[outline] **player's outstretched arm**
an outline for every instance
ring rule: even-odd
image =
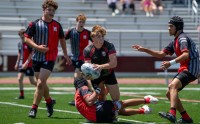
[[[136,51],[144,52],[155,57],[160,58],[164,58],[167,54],[162,51],[157,51],[146,48],[139,45],[132,45],[132,48],[138,50]]]

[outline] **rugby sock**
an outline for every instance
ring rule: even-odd
[[[138,114],[144,114],[144,108],[139,108],[138,110]]]
[[[37,109],[38,107],[38,105],[34,104],[32,106],[33,109]]]
[[[169,112],[176,117],[176,108],[171,107]]]
[[[185,120],[189,120],[190,118],[190,117],[186,111],[184,111],[180,113],[183,119]]]
[[[50,96],[49,98],[45,99],[45,100],[47,104],[51,104],[52,100]]]
[[[149,104],[150,102],[150,97],[148,97],[143,100],[145,100],[145,104]]]
[[[20,90],[20,96],[24,96],[24,91],[22,90]]]

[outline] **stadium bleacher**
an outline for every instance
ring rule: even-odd
[[[108,8],[105,0],[97,0],[93,1],[89,0],[57,0],[59,7],[56,13],[55,19],[59,21],[62,25],[65,31],[69,28],[74,26],[73,18],[74,18],[80,13],[84,13],[88,18],[88,20],[97,19],[93,21],[87,21],[86,26],[89,30],[94,24],[99,24],[104,26],[108,29],[108,33],[106,37],[109,41],[115,43],[118,51],[119,55],[129,55],[130,51],[132,52],[132,49],[129,47],[133,44],[140,44],[150,48],[159,49],[169,43],[165,41],[169,41],[173,39],[173,37],[169,37],[167,29],[167,23],[170,17],[174,15],[178,15],[184,18],[185,24],[185,29],[192,37],[199,46],[199,40],[198,33],[196,30],[197,25],[195,24],[190,11],[187,6],[183,5],[173,5],[170,0],[163,1],[165,7],[163,13],[150,18],[146,17],[144,12],[140,9],[140,5],[139,1],[136,1],[136,15],[124,15],[120,14],[115,16],[111,16],[111,10]],[[42,7],[41,9],[42,0],[9,0],[11,1],[4,0],[0,0],[0,23],[1,45],[3,45],[0,50],[3,51],[17,51],[17,41],[21,40],[17,37],[17,32],[19,29],[27,27],[27,23],[41,17],[42,13]],[[9,20],[5,21],[6,17]],[[69,50],[71,45],[68,45]],[[96,20],[99,19],[99,21]]]

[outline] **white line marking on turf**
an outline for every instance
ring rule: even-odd
[[[31,108],[31,106],[19,104],[7,102],[0,102],[0,104],[10,105],[13,106],[17,106],[27,108]],[[78,112],[69,111],[65,110],[54,109],[54,111],[68,113],[76,114],[80,115],[80,113]],[[143,122],[135,120],[131,120],[127,119],[119,118],[119,120],[123,120],[131,122],[141,123],[145,123],[147,122]],[[46,110],[46,108],[38,107],[38,109],[45,110]],[[83,123],[85,123],[84,121]]]
[[[167,90],[167,87],[136,87],[138,88],[134,87],[120,87],[120,90]],[[50,87],[50,89],[55,90],[68,90],[73,91],[75,90],[74,87]],[[19,88],[17,87],[0,87],[0,90],[19,90]],[[193,90],[200,91],[200,88],[184,88],[184,90],[191,90],[195,91]],[[35,90],[35,87],[25,87],[24,90]]]

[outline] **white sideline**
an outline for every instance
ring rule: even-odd
[[[167,87],[121,87],[120,90],[128,90],[126,91],[131,90],[167,90]],[[74,87],[50,87],[50,89],[57,90],[74,90]],[[0,90],[19,90],[19,88],[17,87],[0,87]],[[184,90],[194,90],[192,91],[196,90],[194,91],[200,91],[200,88],[186,88],[188,87],[184,88]],[[35,90],[35,88],[33,87],[25,87],[24,90]]]
[[[31,108],[31,106],[19,104],[8,102],[0,102],[0,104],[9,105],[13,106],[17,106],[27,108]],[[65,110],[54,109],[54,111],[67,113],[78,114],[80,115],[80,113],[78,112],[69,111]],[[146,124],[146,122],[143,122],[135,120],[132,120],[120,118],[118,119],[121,120],[132,122],[141,123],[145,123]],[[46,110],[46,108],[38,107],[38,109],[42,110]]]

